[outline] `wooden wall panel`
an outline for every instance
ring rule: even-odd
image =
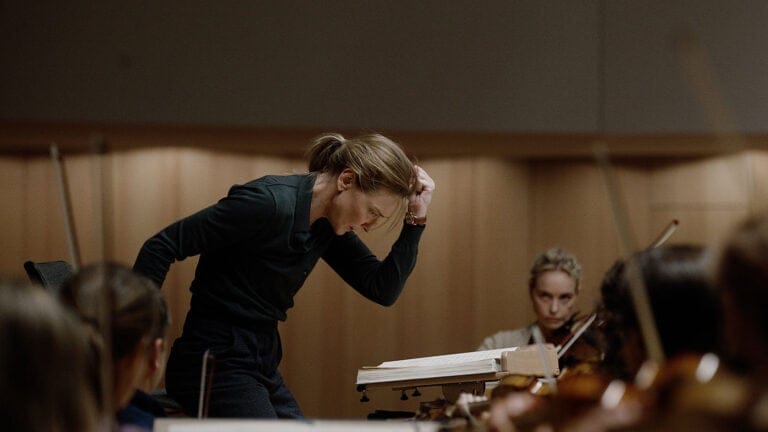
[[[750,195],[754,189],[752,171],[752,157],[747,153],[680,162],[654,169],[649,178],[651,191],[650,211],[652,220],[657,223],[674,218],[679,220],[680,224],[678,231],[671,241],[682,243],[696,243],[714,247],[719,247],[734,225],[744,218],[749,212],[751,204]]]
[[[530,304],[524,282],[521,278],[528,270],[529,243],[530,239],[529,224],[530,195],[529,191],[528,166],[522,162],[488,159],[482,159],[474,162],[473,189],[469,198],[473,210],[471,223],[472,235],[471,249],[467,251],[472,262],[472,281],[467,310],[470,315],[471,331],[465,350],[475,349],[485,337],[503,329],[514,328],[530,319]]]
[[[7,203],[0,214],[5,228],[3,245],[2,274],[26,277],[22,267],[23,262],[27,260],[39,261],[64,260],[72,263],[63,212],[64,206],[54,165],[49,158],[25,159],[3,159],[1,170],[3,188],[0,195]],[[69,198],[73,213],[74,232],[79,248],[81,262],[86,263],[101,259],[100,249],[101,241],[95,211],[99,203],[94,188],[90,158],[81,156],[65,157],[63,165],[69,187]]]
[[[20,230],[23,232],[24,260],[45,261],[68,259],[68,253],[65,230],[58,189],[55,173],[49,159],[44,158],[30,160],[26,164],[23,192],[24,196],[22,210],[24,217]]]
[[[101,161],[102,156],[82,155],[64,155],[64,162],[69,190],[69,195],[74,217],[74,227],[79,249],[81,263],[85,265],[103,260],[105,256],[103,239],[108,228],[103,222],[102,205],[104,201],[100,170],[102,166]],[[71,262],[70,256],[66,255],[60,258]],[[57,195],[57,203],[61,204],[61,199]]]
[[[108,170],[111,181],[112,216],[111,235],[107,242],[110,250],[107,255],[109,259],[132,266],[143,242],[161,229],[180,217],[179,204],[179,172],[178,151],[174,149],[160,148],[114,153]],[[163,285],[163,290],[167,299],[172,322],[169,332],[172,338],[180,333],[188,298],[184,292],[188,286],[188,281],[182,281],[180,266],[172,266]]]
[[[430,170],[440,191],[436,191],[435,199],[430,207],[430,226],[420,247],[420,262],[410,282],[411,289],[405,294],[405,300],[416,300],[412,308],[407,308],[401,322],[410,336],[415,331],[423,337],[411,337],[400,340],[398,352],[409,356],[432,355],[442,352],[464,351],[467,347],[465,322],[471,314],[468,293],[471,289],[472,259],[472,239],[473,235],[471,222],[475,211],[471,204],[472,195],[476,190],[473,183],[475,169],[470,160],[437,160],[432,164],[424,164],[426,169]]]
[[[529,267],[538,255],[550,247],[559,246],[571,251],[581,263],[583,271],[581,293],[579,301],[581,311],[590,311],[599,299],[599,286],[605,272],[620,255],[620,247],[616,223],[604,180],[596,164],[590,163],[537,162],[531,165],[531,206],[530,227],[531,233],[530,252],[527,261]],[[612,170],[617,178],[623,204],[628,220],[632,242],[638,244],[645,244],[650,236],[649,231],[647,207],[647,187],[643,170],[613,165]],[[526,289],[527,272],[519,277],[521,289]],[[534,319],[531,313],[528,319]]]
[[[23,229],[26,211],[25,184],[25,177],[26,165],[25,160],[20,158],[5,157],[0,159],[0,198],[4,204],[0,208],[0,244],[0,275],[7,277],[23,278],[24,272],[22,266],[24,259],[32,259],[25,252],[25,238]]]
[[[751,171],[754,184],[752,189],[753,193],[751,200],[751,206],[754,211],[764,211],[768,210],[768,151],[751,151],[749,155],[751,163]]]
[[[680,206],[652,210],[652,222],[660,224],[669,220],[676,219],[680,221],[680,225],[674,236],[670,238],[669,243],[682,243],[697,244],[719,248],[736,224],[748,215],[748,208],[699,208],[693,209]]]
[[[721,156],[669,164],[655,169],[650,179],[652,192],[651,199],[653,208],[657,209],[666,206],[692,206],[722,207],[727,206],[742,207],[747,204],[749,197],[748,177],[749,165],[749,159],[742,154],[727,156]]]

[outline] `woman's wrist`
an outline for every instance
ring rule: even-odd
[[[426,215],[422,216],[417,216],[413,211],[409,210],[406,213],[404,220],[406,224],[413,225],[425,225],[427,220]]]

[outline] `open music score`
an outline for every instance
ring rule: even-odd
[[[540,356],[539,349],[536,345],[424,357],[384,362],[376,366],[364,367],[358,370],[357,381],[358,388],[386,387],[403,388],[439,385],[459,382],[486,381],[494,381],[511,374],[521,374],[539,376],[560,374],[555,346],[548,344],[543,347],[545,354],[549,357],[552,370],[546,372]]]

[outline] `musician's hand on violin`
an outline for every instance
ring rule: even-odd
[[[435,182],[427,173],[424,169],[417,165],[414,165],[416,173],[415,183],[411,194],[408,198],[408,210],[416,219],[425,218],[427,214],[427,210],[432,198],[432,195],[435,189]]]

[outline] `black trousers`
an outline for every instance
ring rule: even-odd
[[[209,317],[203,317],[190,311],[186,318],[182,335],[174,342],[168,361],[166,373],[166,387],[168,394],[180,404],[187,415],[197,416],[199,401],[202,360],[205,350],[210,350],[215,359],[208,415],[212,417],[247,418],[303,418],[302,412],[277,369],[282,356],[281,343],[276,322],[266,322],[246,328]]]

